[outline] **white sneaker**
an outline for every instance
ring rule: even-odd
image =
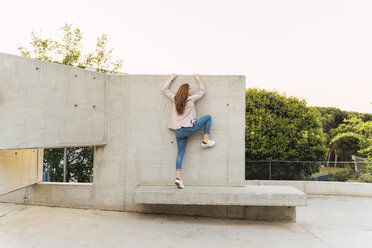
[[[183,183],[181,179],[177,179],[176,178],[175,183],[179,189],[183,189],[184,187]]]
[[[202,141],[202,145],[201,143],[202,147],[213,147],[214,146],[216,142],[214,141],[209,139],[207,143],[208,144],[204,144]]]

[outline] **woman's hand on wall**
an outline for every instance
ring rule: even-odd
[[[170,78],[171,82],[178,76],[176,74],[172,74]]]
[[[194,77],[198,84],[200,84],[201,83],[200,76],[199,74],[195,74],[194,72]]]

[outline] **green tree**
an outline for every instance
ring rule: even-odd
[[[331,143],[335,146],[338,153],[347,153],[345,160],[351,160],[351,155],[355,154],[356,155],[363,156],[367,157],[367,160],[372,160],[372,121],[367,121],[365,122],[360,119],[361,118],[353,117],[350,119],[346,119],[344,124],[341,124],[338,128],[331,130],[332,137]]]
[[[248,161],[259,160],[279,160],[302,161],[315,161],[324,160],[326,151],[325,144],[325,137],[323,136],[319,113],[306,106],[306,101],[297,99],[296,97],[287,97],[274,91],[261,90],[253,88],[246,90],[246,145],[245,149],[246,157],[246,176],[249,174],[258,174],[263,173],[256,170],[261,166]],[[275,166],[282,171],[277,173],[277,179],[305,179],[310,177],[313,173],[318,172],[320,168],[320,164],[314,163],[282,163]],[[279,168],[284,166],[287,168]]]
[[[67,148],[67,162],[66,171],[67,169],[66,178],[66,182],[72,181],[75,182],[91,182],[93,173],[93,147],[82,147],[78,148]],[[53,149],[44,149],[44,167],[50,174],[50,180],[53,182],[63,182],[63,164],[64,148],[55,148]]]
[[[111,56],[113,49],[107,50],[106,46],[108,41],[107,36],[104,34],[97,38],[96,47],[95,51],[87,54],[83,55],[81,49],[82,32],[77,28],[73,28],[71,24],[66,23],[61,29],[63,32],[63,37],[62,41],[58,41],[50,39],[43,39],[40,34],[39,36],[32,31],[30,44],[32,47],[32,51],[20,45],[18,46],[21,56],[72,66],[83,68],[92,68],[99,72],[110,73],[116,73],[123,65],[123,60],[113,61]],[[66,181],[83,182],[91,182],[93,171],[93,153],[94,147],[80,147],[76,148],[67,148],[67,166]],[[59,148],[57,149],[44,149],[44,168],[50,172],[51,181],[63,181],[63,161],[64,149]]]
[[[33,48],[32,53],[26,48],[21,45],[17,46],[22,56],[62,64],[84,68],[90,67],[99,72],[105,72],[116,73],[123,65],[123,60],[112,61],[112,55],[113,49],[107,50],[106,48],[108,40],[107,36],[104,34],[97,38],[96,47],[95,52],[90,52],[86,55],[82,55],[81,48],[82,32],[77,28],[73,29],[72,24],[66,23],[60,30],[64,32],[62,41],[58,41],[50,39],[43,39],[40,33],[39,37],[33,30],[31,33],[31,40],[30,44]]]
[[[341,160],[350,160],[351,156],[350,154],[354,153],[357,148],[358,138],[349,136],[348,137],[344,136],[343,139],[345,142],[343,144],[339,141],[335,143],[331,143],[331,139],[335,137],[339,133],[345,133],[346,130],[351,131],[352,128],[347,123],[345,124],[344,120],[350,119],[354,117],[360,119],[364,122],[371,121],[372,119],[372,114],[366,113],[360,113],[352,111],[344,111],[337,108],[331,107],[309,107],[316,111],[321,115],[320,120],[323,126],[323,132],[326,138],[326,144],[328,148],[327,157],[327,161],[334,160],[336,163],[338,159],[338,155],[341,156]],[[347,149],[348,145],[345,143],[349,143],[350,150]],[[340,151],[337,150],[340,149]]]
[[[350,157],[352,153],[353,154],[366,157],[368,162],[372,162],[372,121],[363,122],[362,120],[356,117],[352,117],[351,119],[346,119],[344,124],[342,124],[337,128],[330,131],[334,134],[334,136],[331,141],[331,144],[336,147],[336,151],[339,153],[347,153]],[[361,170],[355,171],[354,166],[352,166],[336,173],[330,180],[333,181],[361,182],[372,183],[372,163],[368,163],[365,170]],[[351,158],[347,158],[348,161]]]
[[[326,133],[330,133],[330,129],[336,128],[341,124],[343,123],[344,119],[348,118],[348,113],[337,108],[333,107],[309,107],[312,109],[319,112],[320,114],[320,121],[322,122],[323,132]]]
[[[331,141],[331,144],[336,147],[338,151],[344,152],[344,151],[348,152],[352,151],[356,155],[364,156],[368,162],[372,162],[372,120],[364,121],[360,118],[354,116],[349,119],[344,120],[345,123],[336,128],[331,130],[332,135],[334,136]],[[361,182],[372,183],[372,163],[368,163],[365,170],[356,171],[351,167],[338,172],[329,180],[333,181]]]
[[[362,138],[359,134],[355,133],[355,128],[351,125],[350,125],[343,123],[338,126],[338,127],[331,130],[331,138],[330,145],[335,153],[338,159],[342,161],[351,161],[352,157],[352,155],[356,155],[357,152],[360,148],[359,144],[359,140]]]

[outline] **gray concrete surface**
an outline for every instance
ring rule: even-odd
[[[212,217],[242,218],[256,220],[284,221],[295,222],[296,218],[296,206],[301,205],[306,205],[306,194],[292,187],[284,186],[248,186],[242,187],[220,186],[216,187],[210,186],[188,186],[181,191],[175,185],[171,186],[141,186],[137,188],[139,195],[137,199],[138,208],[129,211],[135,212],[177,214],[189,216],[194,215]],[[62,207],[85,208],[97,209],[92,204],[94,196],[92,193],[92,188],[95,184],[87,183],[83,184],[79,183],[51,183],[43,182],[0,196],[0,202]],[[141,198],[147,201],[152,199],[152,204],[142,204],[145,202],[138,202]],[[172,201],[168,201],[170,196]],[[166,189],[166,191],[162,190],[157,189]]]
[[[317,181],[303,181],[281,180],[246,180],[245,183],[247,185],[260,185],[283,186],[285,185],[294,187],[303,192],[307,194],[316,195],[330,195],[349,196],[368,197],[372,197],[372,183],[345,182],[335,182],[331,181],[327,182]]]
[[[94,72],[74,67],[4,53],[0,53],[0,116],[6,117],[6,121],[0,121],[0,149],[14,149],[79,146],[106,144],[105,134],[107,115],[106,107],[107,89],[107,76],[103,73]]]
[[[306,205],[306,193],[303,192],[291,186],[264,186],[249,185],[242,187],[230,187],[194,186],[188,186],[181,190],[178,189],[173,186],[139,186],[136,191],[135,200],[136,203],[157,204],[180,204],[185,205],[189,204],[204,205],[229,205],[236,206],[240,205],[245,206],[293,206]]]
[[[95,210],[91,210],[10,204],[0,203],[0,247],[7,248],[79,247],[163,247],[230,247],[234,248],[245,247],[261,248],[265,247],[286,248],[291,247],[295,248],[308,247],[321,248],[325,247],[350,248],[370,248],[372,243],[372,198],[330,196],[318,196],[308,195],[308,205],[297,207],[297,223],[279,223],[233,219],[150,214]]]
[[[95,209],[153,212],[163,211],[167,213],[169,209],[161,207],[151,209],[134,202],[136,187],[144,185],[173,186],[176,175],[175,167],[177,147],[174,131],[167,129],[173,102],[160,90],[170,75],[116,74],[105,74],[74,67],[47,62],[4,53],[0,54],[0,116],[7,116],[7,122],[0,122],[0,150],[81,146],[94,146],[93,184],[88,187],[77,185],[70,187],[62,185],[43,185],[35,184],[19,190],[3,196],[8,200],[13,199],[38,205],[56,205],[74,207],[89,207]],[[211,138],[218,142],[213,149],[205,149],[201,147],[203,129],[189,138],[184,159],[182,177],[186,186],[244,186],[245,75],[200,75],[206,89],[206,95],[196,102],[197,118],[207,114],[212,115]],[[199,89],[192,75],[179,75],[169,88],[175,92],[182,83],[189,83],[195,94]],[[225,213],[229,210],[225,207],[198,211],[204,213],[213,212],[217,214]],[[40,169],[38,175],[38,182],[42,181]],[[4,177],[10,176],[0,171]],[[187,213],[188,209],[180,211]],[[17,176],[16,180],[23,180]],[[5,180],[1,184],[8,184]]]
[[[121,74],[115,75],[100,73],[79,68],[42,61],[4,53],[0,54],[0,116],[7,116],[7,122],[0,122],[0,150],[11,149],[86,146],[96,146],[95,154],[94,183],[93,192],[97,196],[95,205],[115,209],[124,202],[130,207],[133,197],[133,192],[137,185],[172,185],[175,178],[175,163],[177,152],[177,146],[174,131],[167,129],[173,102],[163,94],[161,88],[170,75]],[[189,138],[183,165],[183,177],[187,180],[189,185],[223,185],[240,186],[244,185],[244,143],[245,121],[245,75],[200,75],[207,92],[196,104],[197,118],[210,113],[213,119],[210,136],[218,142],[213,149],[201,149],[202,130]],[[195,94],[199,89],[192,75],[179,75],[169,88],[174,92],[182,83],[189,83]],[[127,193],[118,192],[119,188]],[[110,183],[116,186],[109,188]]]

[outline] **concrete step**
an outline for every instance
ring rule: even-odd
[[[307,194],[291,186],[277,186],[247,185],[239,187],[223,186],[187,186],[183,189],[179,189],[175,186],[138,186],[135,192],[135,202],[143,204],[166,204],[199,205],[208,205],[263,206],[306,206],[307,202]]]

